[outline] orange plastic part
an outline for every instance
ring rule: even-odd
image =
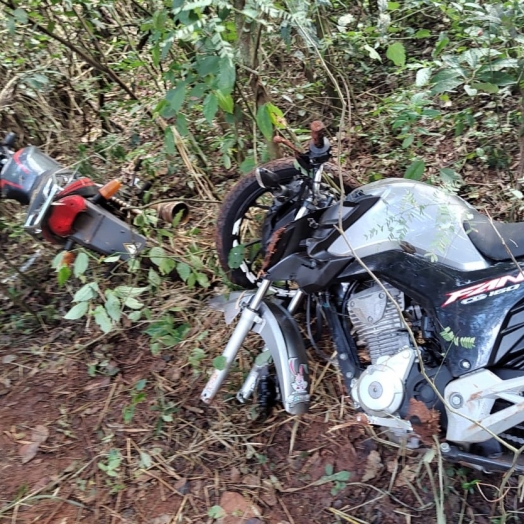
[[[74,263],[75,259],[75,255],[73,252],[69,251],[64,251],[62,256],[61,265],[69,267],[70,266]]]
[[[122,186],[122,182],[118,179],[113,179],[100,188],[99,192],[104,199],[108,200],[117,193],[121,186]]]

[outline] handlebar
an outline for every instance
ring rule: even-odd
[[[4,147],[13,148],[15,144],[16,138],[16,134],[12,132],[9,132],[1,143],[0,145]]]
[[[280,144],[284,145],[292,150],[300,163],[305,167],[318,166],[328,161],[331,157],[330,151],[331,147],[330,143],[326,136],[326,128],[323,122],[317,120],[311,123],[310,127],[311,137],[308,151],[306,152],[297,147],[287,139],[280,136],[275,136],[272,141],[276,144]]]
[[[310,124],[311,136],[311,142],[316,148],[321,149],[325,146],[325,133],[326,129],[324,124],[320,121],[315,121]]]

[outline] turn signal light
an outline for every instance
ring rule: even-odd
[[[99,191],[100,195],[106,200],[108,200],[116,194],[122,185],[121,180],[115,179],[110,181],[100,188]]]

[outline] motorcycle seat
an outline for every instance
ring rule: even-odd
[[[473,218],[465,221],[464,224],[465,229],[471,241],[480,253],[487,258],[496,261],[505,261],[517,258],[524,257],[524,225],[520,223],[505,223],[491,220],[486,216],[476,211],[473,211]]]

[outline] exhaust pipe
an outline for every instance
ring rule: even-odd
[[[157,212],[159,218],[168,223],[171,224],[175,218],[179,215],[180,217],[178,225],[183,225],[187,223],[189,219],[189,208],[185,203],[181,202],[169,202],[165,203],[157,204],[151,207]]]

